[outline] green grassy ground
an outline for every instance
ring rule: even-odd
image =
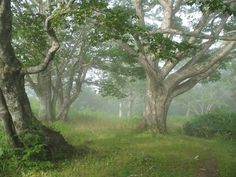
[[[213,159],[217,161],[219,170],[221,177],[236,177],[236,142],[224,141],[220,139],[211,139],[211,140],[189,137],[182,134],[181,129],[182,123],[187,120],[180,118],[171,118],[169,122],[170,133],[167,135],[159,135],[153,136],[151,132],[140,133],[135,130],[135,120],[130,120],[124,119],[120,120],[112,118],[95,117],[94,115],[80,115],[80,119],[68,123],[56,122],[49,126],[61,131],[68,141],[76,147],[80,147],[84,144],[90,148],[90,152],[57,163],[48,168],[23,168],[17,174],[26,177],[137,177],[195,177],[198,165],[202,161],[208,159]]]

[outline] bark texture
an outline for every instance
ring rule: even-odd
[[[39,99],[39,111],[38,116],[39,120],[53,121],[55,118],[54,106],[55,106],[52,101],[52,97],[53,95],[51,86],[52,84],[51,78],[51,74],[50,70],[46,70],[38,74],[38,89],[37,95]]]
[[[32,112],[28,98],[26,94],[24,85],[25,83],[24,76],[25,78],[25,68],[23,68],[17,58],[16,58],[14,50],[11,44],[11,31],[12,27],[11,16],[11,1],[7,0],[2,0],[0,3],[0,111],[1,119],[3,120],[5,129],[7,134],[11,139],[15,147],[26,148],[33,147],[40,144],[44,145],[42,151],[46,158],[51,158],[66,152],[66,151],[70,151],[74,148],[68,144],[60,133],[50,129],[41,124],[34,116]],[[53,56],[58,48],[52,50],[52,46],[49,50],[49,58]],[[55,47],[56,45],[55,40],[52,44]],[[36,66],[34,71],[39,70]]]
[[[142,122],[142,127],[147,127],[156,132],[165,133],[167,132],[166,124],[167,114],[170,105],[173,98],[191,89],[201,80],[207,77],[219,67],[221,63],[232,50],[235,46],[236,40],[232,40],[235,36],[235,31],[231,31],[234,35],[228,38],[227,34],[221,35],[219,34],[224,32],[224,28],[230,19],[228,14],[205,12],[202,15],[192,27],[191,32],[184,32],[187,30],[180,31],[179,29],[175,29],[174,22],[175,17],[180,18],[177,14],[184,2],[180,0],[175,1],[167,0],[158,0],[155,6],[153,1],[153,7],[159,6],[162,14],[158,17],[162,18],[160,29],[152,31],[148,31],[147,34],[152,35],[156,33],[162,33],[164,37],[172,40],[174,36],[179,35],[187,40],[189,45],[193,45],[194,44],[199,45],[199,40],[201,40],[201,46],[191,54],[187,50],[176,52],[176,57],[182,59],[183,62],[173,59],[172,61],[159,56],[159,47],[156,52],[151,51],[146,45],[142,45],[142,37],[134,37],[136,41],[135,42],[139,49],[138,51],[128,44],[124,42],[121,46],[130,53],[137,56],[137,60],[143,67],[146,74],[147,82],[146,104],[144,114],[144,118]],[[143,27],[145,27],[145,14],[144,3],[149,3],[139,0],[135,0],[134,6],[135,6],[137,16],[139,17],[139,24]],[[210,49],[217,43],[217,40],[225,40],[221,44],[221,48],[214,51]],[[205,28],[209,28],[209,34],[205,35],[203,31]],[[216,26],[215,22],[216,17],[218,21]],[[211,55],[206,56],[206,52]]]

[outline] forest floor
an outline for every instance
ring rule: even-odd
[[[196,177],[220,177],[219,175],[219,171],[217,166],[217,162],[216,161],[211,159],[212,160],[206,160],[199,163],[199,165],[196,175]]]
[[[37,168],[33,167],[19,167],[13,168],[12,172],[1,176],[6,177],[82,177],[236,177],[236,142],[221,140],[223,139],[207,139],[185,136],[182,132],[181,127],[183,122],[180,118],[170,119],[169,124],[169,134],[165,135],[154,135],[150,132],[138,132],[136,128],[134,120],[122,119],[99,118],[86,116],[66,123],[58,122],[48,125],[51,127],[62,132],[68,142],[69,142],[82,151],[71,159],[63,160],[54,164],[46,162],[37,163]],[[48,165],[43,164],[48,163]]]

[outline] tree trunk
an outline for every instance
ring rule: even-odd
[[[122,102],[120,100],[119,105],[119,117],[120,119],[123,115],[122,106]]]
[[[47,68],[46,70],[41,73],[38,74],[38,87],[39,94],[38,92],[39,104],[39,109],[38,116],[39,120],[42,120],[51,121],[55,120],[55,114],[52,101],[52,89],[51,72],[48,70],[51,68]]]
[[[67,143],[61,134],[42,125],[34,116],[31,108],[30,103],[25,91],[25,86],[24,73],[29,73],[38,72],[42,70],[46,67],[48,62],[52,59],[59,46],[57,42],[56,38],[52,29],[47,32],[54,41],[54,42],[48,53],[47,57],[45,59],[43,64],[23,69],[21,64],[15,55],[15,52],[11,44],[12,17],[11,10],[11,1],[7,0],[1,0],[0,3],[0,115],[2,120],[3,120],[6,133],[10,136],[15,146],[21,148],[33,148],[39,145],[41,153],[35,152],[33,158],[49,159],[61,156],[62,155],[69,150],[73,150],[72,146]]]
[[[6,133],[9,138],[11,143],[15,148],[19,147],[23,147],[23,145],[19,139],[19,138],[16,132],[13,122],[11,118],[11,116],[7,108],[6,102],[4,98],[1,89],[0,92],[0,117],[2,120],[3,126]]]
[[[57,117],[58,120],[68,121],[68,116],[69,110],[71,106],[71,103],[72,105],[73,101],[68,101],[70,100],[66,101],[65,99],[65,101],[60,108],[60,110],[56,117]]]
[[[187,106],[185,107],[187,107],[185,115],[186,117],[190,117],[190,110],[191,112],[190,107],[190,103],[187,103]]]
[[[40,144],[44,145],[42,151],[44,154],[43,158],[47,159],[61,155],[68,150],[72,150],[72,148],[65,140],[61,134],[46,127],[41,124],[34,116],[32,112],[28,98],[25,92],[24,83],[24,76],[17,71],[7,71],[5,70],[4,74],[4,78],[1,83],[1,87],[2,95],[0,107],[2,111],[1,110],[1,115],[5,115],[3,118],[6,125],[6,132],[10,137],[15,138],[19,138],[20,143],[15,140],[13,141],[17,147],[21,147],[22,144],[25,148],[29,147],[33,147]]]
[[[166,119],[167,121],[167,114],[171,101],[172,100],[168,94],[168,91],[164,86],[155,84],[157,82],[154,82],[151,78],[147,78],[147,89],[146,102],[144,116],[144,122],[148,128],[155,132],[163,133],[163,134],[167,132]]]
[[[41,95],[39,98],[38,96],[39,100],[39,109],[38,116],[39,120],[51,121],[55,120],[55,114],[54,110],[55,112],[54,106],[50,99],[45,95]]]
[[[68,106],[64,108],[62,112],[61,111],[59,116],[58,116],[61,120],[66,121],[68,121],[69,118],[68,115],[70,107],[71,106]]]
[[[80,93],[80,91],[77,92],[77,93],[73,95],[69,98],[64,98],[63,101],[62,106],[61,104],[60,110],[57,115],[56,117],[61,120],[68,121],[68,115],[70,108],[73,103],[78,97]]]
[[[129,94],[128,101],[128,108],[127,115],[128,117],[132,116],[133,110],[134,98],[134,94],[132,90],[131,90]]]

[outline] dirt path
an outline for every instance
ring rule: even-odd
[[[217,162],[214,160],[206,160],[199,162],[199,166],[197,171],[195,177],[219,177],[219,175],[217,166]]]

